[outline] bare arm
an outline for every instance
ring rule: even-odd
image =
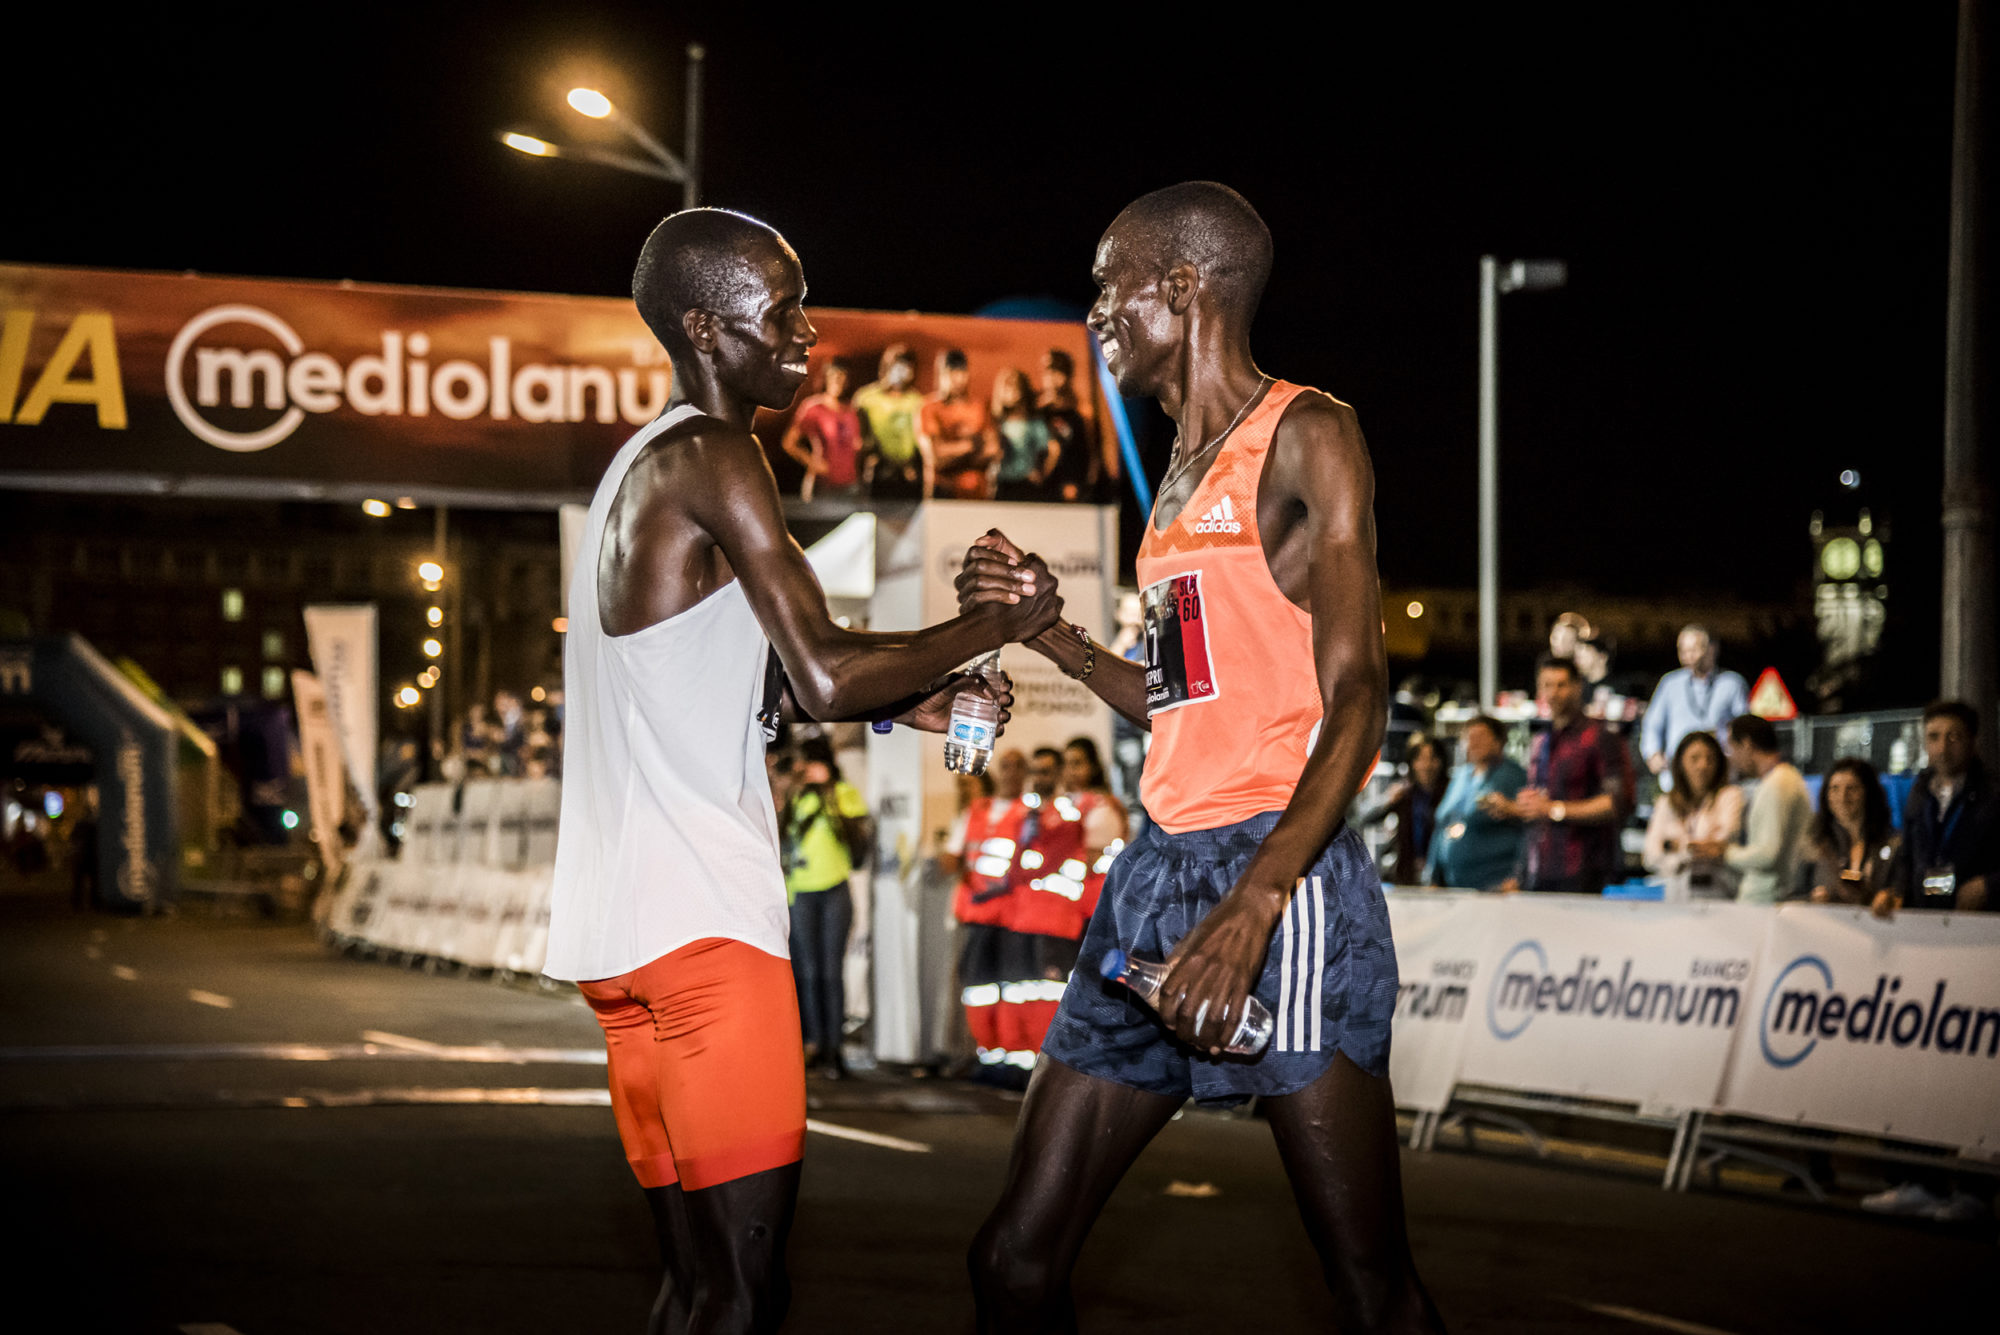
[[[787,671],[799,704],[816,719],[862,718],[893,704],[905,704],[960,664],[1005,643],[1037,632],[1060,612],[1060,599],[1040,562],[1030,559],[1017,603],[990,602],[957,619],[919,631],[870,633],[843,629],[828,616],[824,594],[801,549],[787,531],[774,478],[753,435],[718,424],[687,441],[686,475],[704,480],[678,500],[723,553]]]
[[[1140,728],[1150,730],[1144,666],[1124,659],[1093,640],[1088,653],[1073,624],[1061,620],[1025,643],[1071,676],[1082,671],[1087,658],[1094,656],[1094,665],[1084,684],[1115,711]],[[1007,597],[1018,580],[1018,565],[1028,557],[998,530],[991,530],[975,542],[956,581],[962,614],[986,600]]]
[[[827,469],[820,457],[818,442],[804,437],[795,415],[793,421],[788,424],[780,442],[782,450],[813,475],[823,474]]]
[[[1320,397],[1289,410],[1273,442],[1274,455],[1264,485],[1299,501],[1306,563],[1304,584],[1313,614],[1313,652],[1324,710],[1320,741],[1307,760],[1291,800],[1231,891],[1174,949],[1160,1012],[1185,1042],[1219,1049],[1254,984],[1285,906],[1301,878],[1338,831],[1378,754],[1386,726],[1387,676],[1375,555],[1372,466],[1351,408]]]

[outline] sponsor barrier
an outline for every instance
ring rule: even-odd
[[[1554,1098],[1550,1110],[1588,1111],[1563,1099],[1634,1104],[1641,1119],[1686,1127],[1691,1114],[1720,1114],[1926,1143],[1984,1158],[2000,1158],[2000,917],[1908,913],[1884,923],[1859,910],[1802,905],[1664,904],[1405,890],[1388,898],[1403,982],[1396,1015],[1391,1070],[1399,1106],[1433,1119],[1463,1085]],[[1675,1150],[1695,1151],[1699,1136],[1683,1136]]]
[[[331,936],[384,951],[518,973],[539,973],[545,956],[557,824],[560,810],[560,783],[553,779],[473,779],[460,786],[424,784],[412,791],[404,844],[397,858],[359,856],[319,910],[320,920]]]
[[[2000,1159],[2000,967],[2000,919],[1983,915],[1906,913],[1886,924],[1862,910],[1786,907],[1772,915],[1757,971],[1758,979],[1721,1102],[1728,1112],[1956,1147],[1969,1154]]]

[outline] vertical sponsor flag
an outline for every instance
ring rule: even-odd
[[[560,591],[562,616],[569,616],[569,591],[588,518],[588,506],[566,502],[559,507],[560,580]]]
[[[291,676],[313,833],[329,872],[337,872],[346,855],[338,830],[345,810],[346,782],[345,764],[323,686],[312,673],[294,669]]]
[[[359,794],[367,818],[356,852],[364,855],[374,851],[379,815],[375,776],[378,724],[377,610],[373,604],[358,605],[314,605],[303,609],[309,650],[349,778]]]

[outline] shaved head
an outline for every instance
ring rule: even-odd
[[[688,347],[682,319],[689,310],[706,310],[721,316],[756,319],[769,289],[762,263],[775,251],[798,263],[795,253],[775,229],[746,215],[722,209],[698,208],[671,214],[654,229],[642,248],[633,279],[633,296],[639,312],[657,338],[673,353]]]
[[[1142,196],[1122,211],[1106,234],[1135,261],[1163,275],[1177,264],[1188,263],[1200,274],[1203,288],[1221,302],[1229,313],[1239,315],[1247,322],[1256,311],[1271,270],[1273,247],[1269,229],[1251,204],[1235,190],[1216,182],[1196,181],[1164,188]]]

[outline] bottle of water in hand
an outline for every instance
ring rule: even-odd
[[[1158,998],[1168,970],[1166,963],[1132,958],[1121,950],[1113,949],[1106,952],[1100,963],[1100,972],[1104,977],[1124,984],[1157,1009]],[[1244,998],[1244,1005],[1233,1035],[1222,1047],[1224,1052],[1233,1055],[1253,1055],[1262,1051],[1268,1042],[1274,1026],[1270,1010],[1254,994]]]
[[[974,775],[984,774],[997,737],[999,725],[999,709],[990,697],[969,688],[957,694],[946,733],[945,760],[948,770]],[[999,649],[969,662],[962,671],[991,680],[999,673]]]

